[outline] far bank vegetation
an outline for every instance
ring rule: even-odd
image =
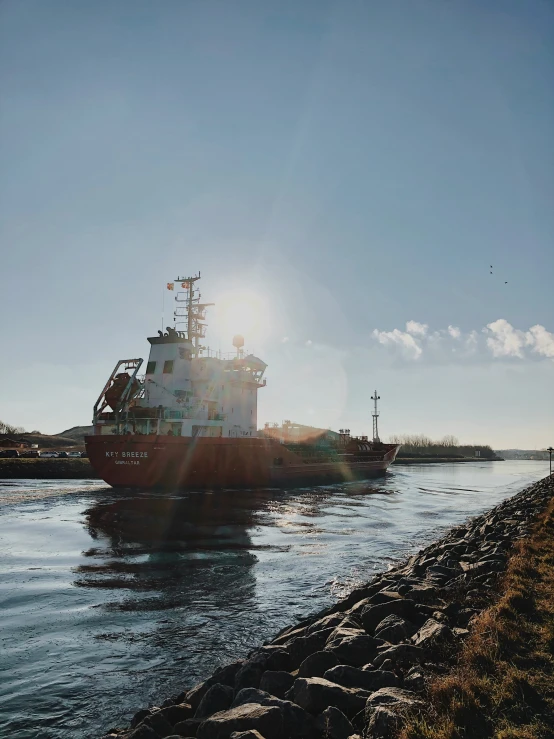
[[[77,439],[70,436],[65,436],[63,431],[61,435],[51,435],[43,434],[39,431],[35,430],[28,432],[23,427],[10,424],[0,420],[0,440],[7,440],[27,442],[29,444],[36,444],[41,448],[52,448],[61,449],[74,447],[77,445],[83,445],[83,437],[77,435]],[[81,427],[74,427],[77,430]]]
[[[22,434],[26,433],[25,429],[22,427],[9,424],[0,420],[0,435],[7,435]],[[35,431],[34,433],[39,433]]]
[[[478,457],[486,459],[492,459],[496,457],[495,453],[489,445],[476,444],[468,445],[461,445],[456,437],[451,435],[444,436],[441,440],[436,441],[422,434],[417,435],[395,435],[390,437],[389,443],[402,444],[398,457],[448,457],[457,458]]]

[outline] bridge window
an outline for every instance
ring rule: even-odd
[[[150,361],[147,363],[146,374],[154,374],[156,369],[156,361]]]
[[[166,360],[164,363],[163,373],[165,374],[169,374],[173,373],[173,368],[174,360]]]

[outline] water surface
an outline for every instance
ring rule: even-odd
[[[288,624],[326,606],[397,559],[416,550],[452,526],[491,507],[547,473],[547,462],[511,462],[394,466],[383,480],[285,491],[281,490],[160,495],[116,492],[98,481],[0,481],[0,735],[28,739],[36,737],[96,737],[114,725],[125,725],[134,711],[188,688],[211,672],[218,664],[238,658]]]

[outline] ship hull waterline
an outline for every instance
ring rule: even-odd
[[[114,488],[132,488],[178,490],[221,489],[242,489],[265,487],[298,487],[303,485],[345,482],[383,475],[396,456],[399,447],[395,445],[383,445],[382,451],[365,454],[339,453],[325,462],[302,457],[276,441],[259,438],[229,438],[152,436],[142,435],[96,435],[85,438],[86,449],[92,466],[102,479]]]

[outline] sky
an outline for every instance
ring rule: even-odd
[[[449,433],[466,443],[487,443],[496,448],[543,448],[554,443],[554,5],[546,0],[396,0],[392,2],[213,0],[2,0],[0,6],[0,420],[49,433],[90,423],[93,405],[117,359],[148,355],[146,338],[171,321],[173,306],[165,283],[200,270],[203,299],[213,302],[207,339],[212,348],[230,351],[232,334],[244,330],[247,348],[267,362],[267,387],[259,391],[259,423],[284,420],[371,434],[371,396],[375,388],[381,397],[381,436],[422,433],[437,439]]]

